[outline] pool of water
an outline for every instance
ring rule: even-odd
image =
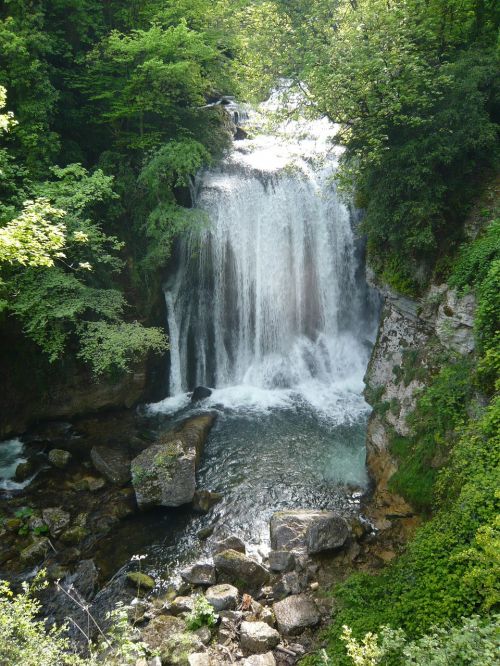
[[[224,498],[205,515],[196,514],[188,507],[140,513],[124,523],[99,549],[98,563],[111,573],[123,566],[128,566],[133,554],[148,555],[142,568],[162,580],[176,578],[181,565],[210,556],[207,542],[198,535],[207,528],[224,529],[241,537],[247,545],[249,553],[259,558],[264,557],[269,549],[269,519],[275,511],[294,508],[334,509],[345,515],[353,515],[359,511],[359,501],[368,484],[365,462],[365,435],[368,410],[359,393],[343,394],[344,407],[328,417],[302,400],[295,400],[290,395],[281,397],[279,404],[261,400],[259,410],[255,401],[242,402],[216,391],[207,404],[218,416],[206,443],[197,476],[197,488],[220,492]],[[183,405],[186,401],[178,398],[174,412],[172,402],[150,408],[146,419],[151,427],[156,430],[204,410]],[[216,402],[224,397],[226,403],[224,407]]]

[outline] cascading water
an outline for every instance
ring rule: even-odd
[[[170,374],[170,395],[180,395],[201,384],[219,389],[213,399],[224,404],[250,403],[254,405],[300,398],[318,407],[318,400],[326,399],[324,406],[327,412],[339,394],[351,392],[359,398],[368,352],[364,342],[373,331],[366,286],[358,276],[358,255],[350,212],[338,195],[333,179],[338,163],[338,152],[331,148],[335,128],[325,120],[310,122],[289,122],[273,135],[262,134],[236,143],[233,152],[222,165],[201,175],[197,186],[196,206],[207,213],[208,222],[202,232],[194,232],[186,239],[180,251],[179,268],[165,288],[171,351]],[[179,405],[179,400],[161,402],[160,410]]]

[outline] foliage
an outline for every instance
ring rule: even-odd
[[[78,357],[90,364],[96,376],[108,372],[115,372],[126,371],[133,365],[134,361],[140,360],[149,352],[160,353],[167,349],[165,334],[158,328],[145,328],[138,322],[113,324],[102,322],[90,322],[85,324],[81,332],[81,347],[78,353]]]
[[[188,614],[186,619],[189,630],[195,630],[203,626],[212,627],[217,623],[218,617],[212,605],[208,601],[204,595],[198,595],[195,599],[193,610]]]
[[[376,666],[381,663],[390,666],[411,666],[444,666],[449,663],[458,666],[492,666],[497,663],[498,650],[500,646],[500,616],[493,615],[485,619],[475,616],[462,619],[461,625],[454,627],[433,627],[429,634],[415,641],[409,641],[402,630],[394,630],[387,627],[382,628],[379,636],[368,633],[360,643],[352,637],[352,633],[348,627],[344,627],[343,639],[349,656],[355,666]]]

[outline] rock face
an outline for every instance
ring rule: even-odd
[[[345,519],[330,511],[294,510],[274,513],[270,523],[271,545],[274,551],[296,551],[314,554],[338,548],[344,545],[349,536],[349,528]]]
[[[265,653],[277,646],[280,641],[280,636],[278,632],[267,624],[263,622],[249,622],[245,621],[241,623],[240,636],[241,648],[248,653]]]
[[[94,466],[110,483],[121,486],[126,484],[131,479],[130,465],[130,461],[123,452],[117,449],[98,446],[91,449],[91,459]]]
[[[238,589],[230,584],[221,584],[209,587],[205,594],[207,600],[213,607],[216,611],[231,610],[236,608],[239,597]]]
[[[214,420],[214,416],[209,414],[192,418],[187,421],[178,429],[165,433],[156,444],[149,447],[137,456],[131,463],[132,480],[139,508],[143,509],[154,506],[176,507],[191,502],[194,496],[196,488],[195,473],[205,440]]]
[[[475,298],[473,294],[467,294],[459,298],[455,289],[446,291],[443,301],[439,306],[435,326],[437,335],[442,345],[463,355],[471,353],[474,349],[475,345],[473,328],[476,303]]]
[[[269,554],[269,567],[271,571],[278,572],[285,572],[293,570],[295,563],[295,557],[293,553],[288,551],[280,550],[271,550]]]
[[[250,592],[254,592],[259,590],[261,586],[265,585],[269,579],[269,573],[264,567],[254,560],[239,552],[231,549],[214,555],[214,563],[220,579],[233,584],[240,589],[246,588]]]
[[[274,604],[273,608],[280,633],[286,635],[295,635],[301,633],[305,628],[314,626],[320,621],[320,615],[317,607],[313,600],[305,594],[300,595],[294,595],[287,598]]]

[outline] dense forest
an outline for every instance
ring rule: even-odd
[[[423,298],[431,284],[448,283],[460,294],[474,293],[477,303],[475,318],[476,352],[465,360],[454,353],[435,360],[429,384],[419,396],[408,437],[394,436],[390,446],[400,465],[391,485],[425,517],[405,550],[377,575],[356,573],[327,593],[335,598],[331,626],[318,638],[323,647],[303,660],[309,665],[497,664],[500,545],[498,503],[500,447],[500,232],[498,216],[499,27],[500,5],[493,0],[111,0],[6,0],[0,7],[0,335],[5,345],[19,336],[25,356],[33,360],[32,373],[51,364],[62,372],[68,360],[86,369],[96,382],[129,373],[140,360],[169,349],[158,311],[159,288],[179,235],[208,223],[191,205],[190,186],[200,169],[221,160],[231,144],[235,128],[219,100],[229,95],[252,104],[266,99],[275,87],[286,82],[287,105],[276,115],[326,117],[338,125],[336,142],[344,147],[338,177],[338,188],[362,210],[361,232],[367,239],[367,260],[377,283],[411,298]],[[0,661],[8,665],[94,663],[71,654],[63,631],[50,634],[34,619],[39,608],[27,592],[13,597],[7,585],[0,589]],[[119,657],[95,655],[95,663],[134,663],[139,656],[121,624]],[[371,396],[376,411],[392,408]],[[401,372],[412,373],[411,357]]]

